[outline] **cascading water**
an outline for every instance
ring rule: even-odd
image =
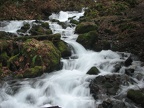
[[[77,21],[80,16],[82,16],[84,12],[79,13],[75,12],[64,12],[62,11],[58,14],[52,14],[49,19],[56,19],[60,21],[68,23],[69,25],[70,26],[65,29],[64,29],[59,25],[55,22],[48,21],[53,32],[54,33],[61,33],[62,36],[61,39],[68,43],[72,48],[72,56],[68,59],[60,59],[63,63],[63,67],[60,71],[56,71],[49,74],[45,74],[40,77],[39,77],[32,79],[24,79],[20,81],[5,82],[2,86],[1,84],[0,93],[0,108],[45,108],[51,106],[57,106],[57,105],[63,108],[96,108],[96,104],[98,104],[102,102],[98,100],[96,103],[90,93],[89,84],[91,80],[92,79],[96,77],[101,75],[105,75],[110,74],[108,75],[114,74],[116,74],[112,72],[114,63],[123,61],[127,58],[121,60],[121,55],[115,52],[109,50],[107,51],[96,52],[87,50],[82,46],[78,43],[76,41],[77,36],[78,35],[74,34],[75,27],[70,25],[68,18],[73,17],[74,17]],[[86,74],[89,69],[94,66],[98,67],[100,71],[101,72],[97,75],[88,75]],[[7,24],[7,27],[0,28],[2,32],[3,31],[15,32],[17,30],[11,30]],[[128,89],[130,87],[136,87],[136,85],[130,86],[132,85],[128,86],[123,86],[121,92],[119,93],[122,93]],[[137,81],[137,83],[139,87],[143,87],[143,80],[139,81]],[[19,22],[17,27],[19,28],[21,25],[22,27],[21,22]],[[119,74],[123,74],[122,68]],[[142,68],[141,69],[142,72],[144,69]],[[72,58],[74,57],[75,59]],[[99,68],[102,67],[104,68]]]

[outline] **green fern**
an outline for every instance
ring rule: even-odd
[[[37,55],[35,55],[32,59],[32,64],[34,67],[34,65],[36,61]]]

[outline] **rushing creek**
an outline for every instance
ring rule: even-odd
[[[63,108],[97,108],[97,105],[101,103],[101,100],[95,101],[90,92],[89,85],[91,80],[99,76],[109,75],[116,74],[123,74],[124,67],[120,68],[120,73],[113,73],[114,65],[115,63],[120,62],[126,60],[129,55],[127,52],[125,55],[128,55],[121,60],[121,53],[114,52],[110,50],[104,50],[100,52],[95,52],[90,50],[86,50],[83,46],[76,42],[78,35],[74,33],[75,31],[75,26],[69,23],[69,18],[74,17],[75,20],[78,20],[84,13],[83,11],[79,13],[77,12],[64,12],[62,11],[58,14],[53,14],[49,17],[49,21],[50,27],[54,33],[61,33],[61,39],[65,41],[70,46],[72,54],[71,57],[65,59],[61,57],[61,61],[63,64],[62,70],[52,72],[48,74],[46,73],[41,76],[36,78],[19,80],[10,81],[3,83],[0,87],[0,108],[45,108],[51,106],[59,106]],[[6,24],[4,27],[0,27],[0,31],[4,31],[14,33],[23,25],[23,22],[27,22],[31,24],[34,20],[30,21],[26,20],[24,21],[18,21],[2,22]],[[144,88],[144,84],[143,78],[140,80],[133,78],[135,80],[136,84],[124,86],[121,86],[121,91],[120,89],[119,94],[124,94],[130,88]],[[90,75],[86,74],[91,67],[96,66],[101,72],[97,75]],[[51,19],[56,19],[69,25],[65,30],[56,22],[51,22]],[[137,65],[137,71],[143,75],[144,68],[139,66],[140,62],[136,61],[132,63]],[[103,68],[100,68],[103,63]]]

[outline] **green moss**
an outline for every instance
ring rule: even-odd
[[[52,59],[50,60],[51,68],[53,68],[58,65],[60,61],[60,57],[61,55],[59,51],[60,50],[56,50],[58,49],[52,44],[54,43],[50,42],[46,44],[48,44],[49,47],[50,45],[51,51],[52,52],[48,53],[48,56]]]
[[[112,11],[111,10],[112,13],[111,14],[119,15],[123,13],[121,12],[124,12],[127,8],[128,10],[128,4],[124,2],[118,2],[114,3],[111,7]]]
[[[12,63],[14,61],[18,59],[19,54],[15,55],[9,58],[8,63]]]
[[[92,75],[96,75],[100,73],[100,72],[96,67],[92,67],[87,73],[87,74]]]
[[[77,32],[75,33],[83,34],[81,33],[86,33],[90,31],[97,30],[98,28],[99,27],[95,24],[91,22],[84,22],[86,23],[82,23],[78,24],[75,31]]]
[[[9,57],[6,52],[4,52],[0,54],[0,59],[2,60],[6,60],[6,62],[9,58]]]
[[[144,106],[144,92],[143,92],[139,90],[129,90],[127,93],[127,97],[131,99],[133,101],[138,104],[142,104],[140,105]]]
[[[76,24],[80,23],[76,20],[72,19],[71,18],[70,23]]]
[[[85,13],[85,17],[91,18],[95,18],[98,17],[99,13],[100,12],[94,9],[87,9]]]
[[[40,35],[44,34],[44,30],[43,27],[42,27],[38,25],[33,25],[32,29],[30,31],[31,34],[34,35]]]
[[[30,27],[30,24],[29,23],[25,23],[21,28],[22,29],[17,30],[17,32],[22,33],[26,33],[28,29],[29,31]]]
[[[61,53],[62,58],[63,57],[67,57],[71,55],[71,52],[67,45],[64,41],[60,40],[61,41],[57,41],[55,44],[56,48],[58,48],[58,49]]]
[[[116,0],[118,1],[122,1],[127,3],[131,6],[129,7],[133,7],[137,5],[138,3],[138,1],[136,0]]]
[[[133,23],[122,23],[124,24],[120,24],[119,27],[121,30],[122,31],[127,30],[131,30],[137,28],[137,25]]]
[[[17,77],[35,77],[41,75],[43,72],[43,67],[41,66],[35,66],[34,68],[30,68],[25,71],[23,75],[17,75]]]
[[[45,34],[52,34],[52,30],[48,29],[45,31]]]
[[[0,40],[0,49],[1,51],[8,48],[9,44],[7,40]]]
[[[97,43],[98,39],[98,35],[96,31],[90,31],[90,32],[83,34],[79,35],[78,40],[77,38],[77,42],[81,43],[85,48],[92,49],[92,48],[96,41]]]
[[[49,23],[45,22],[42,22],[41,26],[47,29],[49,29]]]

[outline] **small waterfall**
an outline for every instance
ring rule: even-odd
[[[70,26],[66,28],[67,29],[63,29],[60,25],[55,22],[51,22],[52,18],[60,21],[63,22],[69,23],[69,26],[70,25],[69,20],[70,17],[74,17],[75,20],[78,20],[80,16],[83,16],[84,12],[85,11],[79,12],[81,13],[75,12],[66,12],[60,11],[60,13],[58,14],[51,14],[49,22],[51,30],[52,28],[53,33],[60,33],[62,37],[60,38],[69,44],[72,48],[72,56],[68,59],[60,59],[63,63],[63,67],[61,70],[53,72],[49,74],[45,74],[40,77],[35,78],[31,79],[24,79],[19,81],[7,82],[0,86],[0,108],[46,108],[50,106],[59,106],[63,108],[96,108],[99,103],[100,105],[101,101],[102,100],[95,101],[93,97],[91,96],[89,87],[90,81],[96,77],[95,75],[88,75],[86,74],[89,69],[94,66],[98,68],[101,72],[96,76],[102,76],[106,75],[113,74],[114,64],[123,61],[127,58],[121,59],[121,55],[117,53],[110,50],[100,51],[102,52],[96,52],[88,50],[86,50],[83,46],[76,42],[78,35],[74,33],[75,28],[74,26]],[[4,27],[0,27],[0,31],[12,32],[15,33],[18,28],[22,26],[23,21],[11,21],[8,25]],[[125,93],[125,91],[131,87],[132,88],[136,87],[137,85],[130,85],[126,86],[122,86],[121,89],[120,93]],[[136,81],[139,87],[143,87],[143,80],[139,81],[136,80]],[[144,69],[144,68],[139,67],[140,70],[141,68],[141,73]],[[15,28],[13,28],[12,24],[16,24]],[[122,74],[122,68],[119,74]]]

